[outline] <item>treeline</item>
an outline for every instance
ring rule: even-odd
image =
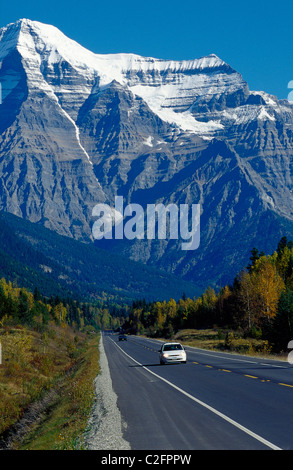
[[[293,339],[293,243],[284,236],[280,241],[276,250],[272,255],[266,255],[255,248],[251,251],[250,263],[234,280],[233,284],[225,286],[217,292],[211,287],[207,288],[201,296],[191,299],[184,296],[177,302],[172,298],[168,301],[147,303],[143,300],[134,302],[130,308],[124,328],[133,333],[144,333],[154,337],[159,336],[170,338],[180,329],[187,328],[193,328],[198,329],[216,327],[241,331],[243,335],[267,340],[274,351],[286,350],[289,340]]]
[[[57,295],[49,298],[42,296],[37,287],[33,293],[25,288],[18,287],[1,277],[0,282],[0,326],[9,325],[19,325],[31,327],[40,330],[45,329],[50,322],[60,325],[68,325],[78,330],[90,327],[97,329],[118,328],[120,325],[120,319],[111,314],[111,309],[93,304],[80,302],[71,298],[61,298]]]

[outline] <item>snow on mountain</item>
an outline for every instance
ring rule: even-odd
[[[95,54],[68,38],[56,27],[27,19],[23,19],[0,30],[0,59],[4,59],[11,49],[16,47],[27,65],[26,72],[31,80],[30,86],[42,89],[48,93],[54,92],[58,96],[65,94],[82,94],[86,96],[96,90],[103,90],[114,80],[127,87],[136,95],[140,96],[160,118],[183,129],[206,135],[222,129],[222,124],[216,119],[207,123],[198,121],[190,110],[195,100],[203,96],[212,97],[216,94],[232,94],[247,86],[241,75],[214,54],[199,59],[178,61],[158,59],[131,54]],[[48,85],[48,80],[44,80],[44,71],[47,75],[66,62],[84,77],[84,82],[77,89],[70,84],[65,84],[62,75],[59,82]],[[3,94],[7,93],[6,82],[3,82]],[[10,92],[14,85],[11,79],[10,86]]]

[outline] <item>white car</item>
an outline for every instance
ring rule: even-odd
[[[186,363],[187,359],[187,357],[186,352],[184,348],[180,343],[174,342],[170,342],[162,345],[161,349],[159,350],[160,356],[160,364],[175,363]]]

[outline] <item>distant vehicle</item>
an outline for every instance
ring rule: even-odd
[[[118,339],[120,340],[118,341],[123,341],[123,340],[127,341],[127,336],[124,334],[120,333]]]
[[[184,348],[180,343],[174,342],[170,342],[162,345],[161,349],[159,350],[160,356],[160,364],[175,363],[186,363],[187,359],[187,357],[186,352]]]

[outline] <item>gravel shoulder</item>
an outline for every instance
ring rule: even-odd
[[[123,437],[123,430],[126,425],[122,421],[121,415],[117,405],[117,396],[113,390],[109,367],[103,344],[103,338],[101,334],[100,343],[100,373],[95,380],[95,401],[89,421],[85,439],[86,448],[89,450],[131,450],[129,443]]]

